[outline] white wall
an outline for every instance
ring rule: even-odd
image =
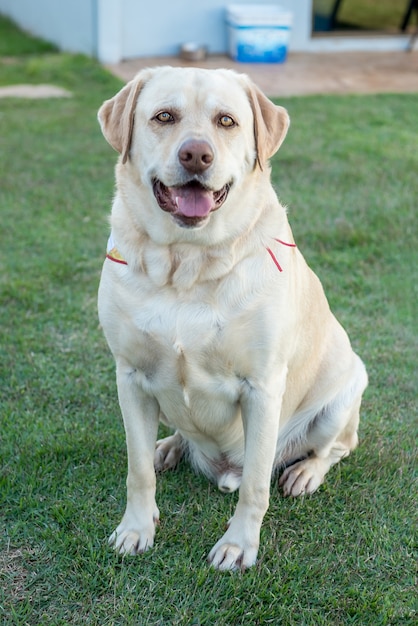
[[[292,10],[295,14],[289,49],[298,49],[311,35],[311,10],[312,0],[165,0],[122,0],[122,54],[125,59],[140,56],[153,56],[174,55],[178,53],[179,47],[183,42],[194,42],[208,46],[209,53],[225,53],[227,49],[227,31],[225,23],[225,9],[228,4],[268,4],[277,5]]]
[[[207,46],[210,53],[225,53],[227,49],[227,31],[225,23],[225,9],[228,4],[276,4],[292,11],[294,18],[289,47],[290,51],[399,50],[406,49],[410,36],[363,37],[311,37],[312,0],[0,0],[0,12],[11,17],[23,28],[56,44],[63,50],[97,56],[100,61],[106,63],[116,63],[123,59],[157,56],[176,55],[182,42],[194,42]]]
[[[103,62],[117,62],[122,59],[143,56],[153,56],[176,55],[182,43],[191,41],[206,45],[211,53],[225,53],[227,49],[227,32],[225,22],[225,9],[228,4],[275,4],[292,10],[295,16],[289,48],[295,50],[304,48],[311,31],[311,0],[0,0],[0,12],[11,17],[24,29],[56,44],[63,50],[86,53],[97,57]]]
[[[0,0],[0,13],[8,16],[14,20],[22,29],[56,44],[60,49],[72,52],[79,52],[91,55],[95,54],[96,47],[95,10],[96,0]]]
[[[124,53],[124,37],[122,24],[124,19],[129,21],[130,17],[130,8],[125,0],[96,0],[96,13],[97,17],[96,24],[96,52],[95,56],[103,63],[116,63],[125,58]],[[139,4],[143,7],[148,0],[138,0],[133,4]]]
[[[290,52],[385,51],[406,50],[411,36],[406,35],[362,36],[312,36],[312,8],[313,0],[98,0],[102,2],[118,3],[121,11],[118,25],[121,43],[119,53],[121,58],[173,55],[177,54],[181,43],[194,42],[207,46],[210,53],[225,53],[228,49],[225,22],[225,9],[228,4],[274,4],[292,11],[294,17],[289,46]],[[103,61],[116,62],[120,59],[104,58],[99,56]]]

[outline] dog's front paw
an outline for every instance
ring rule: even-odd
[[[217,542],[211,551],[208,556],[208,562],[215,568],[221,570],[243,570],[253,566],[256,562],[258,550],[258,541],[255,543],[251,543],[240,538],[232,536],[230,538],[228,530],[223,537]]]
[[[109,544],[113,546],[115,550],[121,554],[134,555],[140,554],[148,550],[153,546],[155,533],[155,526],[158,521],[158,515],[153,517],[150,522],[146,523],[141,520],[135,519],[130,516],[125,515],[120,524],[109,538]]]

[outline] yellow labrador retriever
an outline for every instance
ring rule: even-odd
[[[270,102],[247,77],[230,71],[164,67],[142,71],[98,111],[104,137],[121,154],[116,168],[117,187],[111,217],[111,235],[99,290],[99,317],[116,364],[118,394],[126,432],[128,458],[127,507],[121,522],[109,539],[120,553],[138,554],[152,547],[159,514],[155,498],[156,471],[174,467],[183,454],[225,493],[239,489],[238,505],[225,533],[209,553],[209,560],[216,569],[247,568],[256,562],[261,524],[269,502],[269,487],[274,470],[284,470],[279,481],[285,495],[311,494],[320,486],[329,468],[356,447],[361,397],[367,383],[365,367],[351,347],[346,333],[332,314],[319,281],[295,245],[286,214],[271,186],[269,160],[284,139],[290,122],[286,110]],[[175,434],[157,442],[158,419],[172,427]]]

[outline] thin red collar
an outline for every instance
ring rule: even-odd
[[[109,238],[107,249],[106,258],[112,261],[120,264],[127,265],[127,263],[124,259],[120,254],[114,242],[112,235]],[[279,272],[282,272],[283,270],[271,248],[267,246],[266,250],[270,255]],[[297,247],[295,243],[291,243],[285,242],[277,238],[272,238],[281,245],[293,248]]]
[[[266,249],[268,253],[269,253],[279,272],[282,272],[283,270],[271,248],[267,247]],[[276,238],[273,238],[274,240],[282,245],[294,248],[297,247],[295,243],[288,243]]]

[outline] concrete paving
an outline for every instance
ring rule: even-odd
[[[70,97],[73,95],[67,90],[53,85],[45,84],[40,85],[22,84],[0,87],[0,98],[5,98],[9,97],[29,99],[42,99],[57,98]]]
[[[249,75],[269,97],[317,94],[360,93],[389,93],[418,92],[418,50],[400,52],[345,52],[304,54],[300,53],[291,53],[283,64],[236,63],[226,56],[209,56],[205,61],[197,63],[186,62],[177,57],[141,58],[107,66],[110,71],[126,82],[143,68],[164,65],[213,68],[226,67]]]

